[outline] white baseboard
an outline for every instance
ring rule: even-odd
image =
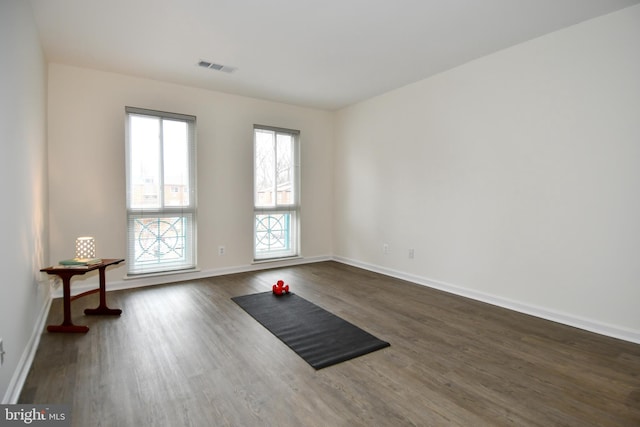
[[[338,262],[396,278],[472,299],[533,316],[614,338],[640,344],[640,332],[617,326],[595,321],[529,304],[524,303],[450,284],[366,263],[334,255],[333,260]]]
[[[51,303],[51,297],[46,297],[37,318],[30,338],[24,350],[12,377],[7,390],[2,400],[2,404],[15,404],[18,400],[35,356],[48,315]]]
[[[218,276],[223,275],[270,269],[332,260],[345,264],[447,292],[515,311],[618,339],[640,344],[640,331],[633,330],[592,320],[497,296],[403,272],[338,256],[319,256],[308,258],[294,258],[285,260],[242,265],[238,266],[161,275],[143,276],[136,278],[128,278],[118,281],[108,280],[108,290],[122,290]],[[78,294],[96,288],[97,284],[90,283],[72,287],[72,294]],[[62,297],[62,289],[58,288],[53,294],[53,298]]]
[[[173,272],[168,274],[146,275],[142,275],[135,277],[127,277],[117,281],[109,280],[107,269],[107,290],[109,291],[130,289],[178,282],[246,272],[264,270],[319,262],[332,260],[332,256],[317,256],[315,257],[299,257],[267,262],[262,262],[237,266],[203,270],[196,270],[185,272]],[[90,282],[80,284],[72,283],[72,295],[76,295],[90,290],[95,289],[99,286],[97,283]],[[58,287],[52,294],[52,298],[58,298],[62,297],[62,287]]]

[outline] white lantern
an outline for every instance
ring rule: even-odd
[[[95,258],[96,256],[95,239],[92,237],[78,237],[76,240],[75,251],[75,255],[76,259],[86,260]]]

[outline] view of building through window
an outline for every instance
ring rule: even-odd
[[[190,206],[189,196],[188,131],[186,122],[143,116],[130,116],[130,139],[135,142],[131,147],[131,161],[130,166],[133,189],[131,208],[157,208],[161,206]]]

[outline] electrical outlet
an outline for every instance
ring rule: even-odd
[[[384,254],[388,254],[390,251],[389,245],[388,243],[384,243],[383,246],[383,252]]]
[[[218,251],[218,255],[221,256],[225,255],[226,251],[226,250],[225,246],[219,246]]]
[[[0,337],[0,367],[4,362],[4,358],[5,352],[3,348],[3,341]]]
[[[415,254],[413,248],[411,248],[410,250],[409,248],[408,255],[409,259],[413,259]]]

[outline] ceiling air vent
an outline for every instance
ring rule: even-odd
[[[236,69],[236,67],[233,67],[219,64],[203,60],[198,61],[198,66],[218,71],[220,71],[228,73],[233,73]]]

